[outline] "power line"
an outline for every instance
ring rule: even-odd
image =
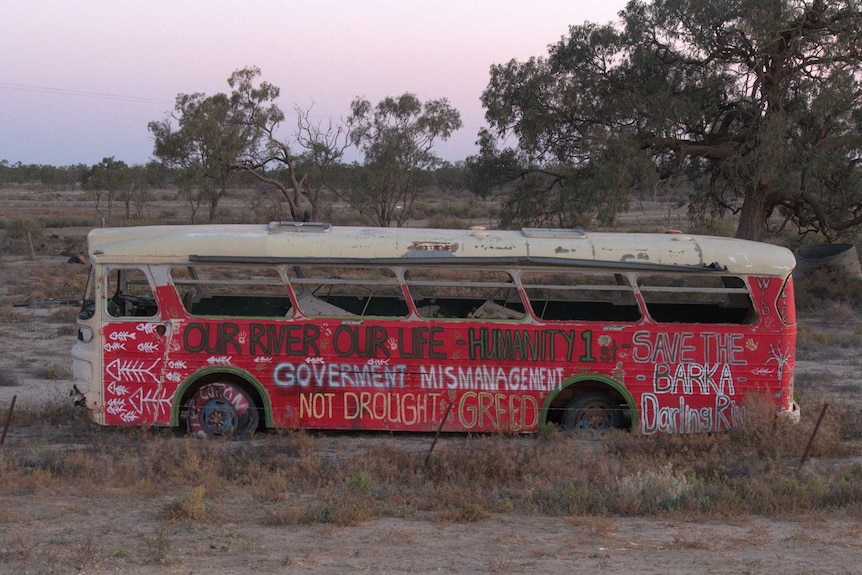
[[[74,96],[101,99],[120,101],[154,104],[173,106],[174,102],[161,99],[136,96],[130,96],[97,92],[38,86],[0,82],[0,87],[5,89],[49,94],[67,96]]]
[[[66,96],[72,96],[130,102],[159,104],[173,107],[175,102],[154,98],[103,93],[97,92],[38,86],[0,82],[0,88],[15,90]],[[310,117],[322,118],[332,120],[336,120],[341,119],[337,116],[322,114],[309,114]],[[300,116],[295,112],[285,112],[285,117],[294,118]]]
[[[162,99],[137,96],[122,95],[71,89],[0,82],[0,88],[11,90],[24,91],[64,96],[73,96],[89,98],[162,105],[173,107],[175,102]],[[308,116],[330,120],[340,120],[342,117],[323,113],[309,113]],[[285,118],[294,118],[300,116],[296,112],[286,111]],[[481,126],[462,125],[462,129],[469,129],[479,130]]]

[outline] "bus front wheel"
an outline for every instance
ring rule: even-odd
[[[209,383],[198,389],[188,402],[187,421],[188,430],[192,435],[202,438],[217,438],[226,439],[245,436],[254,432],[259,422],[258,411],[254,403],[244,391],[234,384],[228,383]]]
[[[571,400],[566,406],[563,418],[563,426],[565,430],[592,429],[599,430],[622,427],[622,415],[618,404],[602,393],[586,393]]]

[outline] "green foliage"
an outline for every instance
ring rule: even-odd
[[[360,474],[351,476],[345,479],[345,487],[350,490],[364,492],[368,492],[372,485],[372,479],[367,473],[361,473]]]
[[[129,221],[134,216],[140,218],[147,198],[149,185],[147,169],[141,166],[129,166],[113,157],[104,158],[100,163],[93,166],[82,174],[82,188],[91,191],[94,197],[96,210],[100,215],[110,217],[112,212],[115,201],[121,201],[124,206],[125,221]],[[135,210],[133,215],[132,210],[133,205]]]
[[[201,93],[177,94],[173,118],[151,122],[147,125],[155,140],[154,155],[168,165],[181,171],[182,187],[193,206],[205,202],[210,205],[209,221],[215,221],[218,205],[226,193],[229,181],[240,171],[243,157],[260,146],[264,139],[265,133],[255,121],[254,114],[264,114],[268,119],[277,123],[283,119],[283,113],[274,104],[266,105],[280,94],[277,87],[264,83],[258,88],[253,88],[249,82],[261,72],[256,68],[246,68],[235,72],[228,81],[231,87],[242,84],[247,90],[234,92],[230,95],[220,93],[210,96]],[[173,125],[172,119],[176,119],[177,127]]]
[[[70,166],[61,166],[57,167],[48,165],[32,164],[26,165],[20,162],[13,164],[3,158],[0,162],[0,187],[11,184],[24,184],[29,185],[36,182],[51,189],[70,189],[81,180],[82,174],[87,170],[87,166],[81,164]]]
[[[433,152],[435,141],[448,139],[462,124],[459,112],[444,98],[421,102],[416,95],[408,92],[398,97],[386,97],[375,106],[365,98],[356,98],[351,105],[352,113],[348,120],[351,142],[364,153],[364,164],[355,169],[350,187],[338,195],[359,212],[381,226],[388,226],[393,222],[400,227],[412,217],[414,204],[418,191],[431,181],[429,171],[440,166],[441,161]]]
[[[40,219],[29,219],[15,218],[5,223],[4,227],[9,238],[16,239],[26,238],[29,232],[31,237],[35,239],[44,231],[45,225]]]
[[[280,88],[260,79],[260,68],[251,66],[234,71],[228,80],[231,93],[208,96],[198,93],[177,95],[173,118],[149,123],[149,128],[155,139],[154,154],[170,167],[179,171],[178,182],[182,197],[188,201],[194,215],[203,203],[210,206],[209,222],[217,222],[216,209],[227,191],[229,182],[235,179],[258,183],[278,191],[288,206],[289,216],[296,221],[320,220],[322,195],[329,185],[329,173],[336,168],[349,144],[348,127],[342,123],[330,121],[328,127],[311,121],[310,108],[294,107],[297,118],[297,130],[290,141],[276,134],[286,116],[275,102],[280,94]],[[147,175],[148,179],[164,179],[164,173],[148,165]]]
[[[449,162],[443,161],[433,172],[435,184],[438,189],[444,193],[452,191],[458,192],[467,189],[469,178],[469,171],[464,162],[459,161],[453,164]]]
[[[862,308],[862,280],[855,277],[849,277],[838,270],[827,268],[822,268],[813,273],[797,278],[795,282],[795,296],[798,309],[802,311],[822,310],[826,304],[847,304],[850,308],[857,309]]]
[[[40,371],[39,375],[46,379],[52,380],[59,379],[71,379],[71,371],[68,366],[62,365],[51,364],[43,367]]]
[[[588,24],[571,27],[568,35],[549,48],[548,57],[492,66],[490,81],[482,97],[491,129],[480,132],[480,154],[467,160],[473,172],[472,188],[484,194],[499,193],[505,197],[504,222],[567,225],[586,218],[607,224],[624,207],[627,194],[654,190],[658,185],[688,182],[693,190],[689,209],[694,219],[720,217],[731,211],[741,214],[736,236],[761,239],[769,215],[776,211],[805,231],[814,231],[832,238],[862,223],[862,172],[858,163],[862,142],[862,51],[862,12],[856,0],[808,3],[797,0],[778,0],[766,7],[758,0],[720,0],[713,2],[659,1],[629,4],[621,14],[621,26]],[[515,139],[516,147],[498,147],[505,139]]]

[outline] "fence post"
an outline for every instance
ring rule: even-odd
[[[428,465],[429,459],[439,437],[441,432],[442,432],[442,428],[446,421],[453,406],[454,401],[450,401],[446,409],[433,441],[429,450],[426,455],[424,463],[425,467],[429,466]]]
[[[797,469],[797,473],[799,472],[806,461],[812,444],[827,410],[829,404],[824,404],[815,426],[810,437],[801,459],[799,465]]]
[[[17,395],[13,395],[11,402],[2,433],[2,436],[0,436],[0,447],[4,444],[8,429],[11,423],[13,413],[17,398]]]

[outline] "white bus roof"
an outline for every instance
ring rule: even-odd
[[[274,222],[268,225],[256,224],[151,226],[95,229],[88,234],[90,259],[95,262],[125,264],[148,263],[186,263],[195,261],[304,263],[405,265],[428,262],[462,265],[498,262],[500,266],[515,263],[536,266],[564,266],[645,269],[672,268],[676,269],[725,270],[729,273],[778,276],[787,276],[796,264],[791,250],[770,244],[727,238],[684,234],[590,233],[574,230],[534,228],[517,231],[474,229],[464,230],[442,229],[353,227],[287,222]]]

